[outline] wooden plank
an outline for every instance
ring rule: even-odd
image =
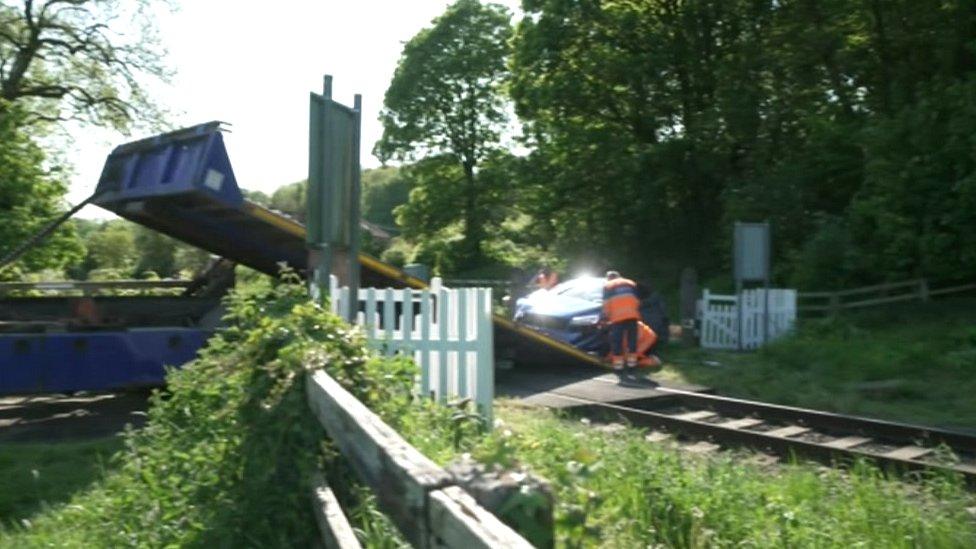
[[[433,321],[432,315],[431,292],[428,288],[421,291],[420,339],[417,345],[420,355],[420,364],[421,372],[420,379],[421,395],[425,398],[429,397],[432,390],[430,373],[431,369],[431,355],[430,348],[431,328]]]
[[[425,547],[428,537],[425,521],[418,518],[424,516],[428,492],[450,485],[451,479],[447,473],[410,445],[397,433],[323,371],[309,373],[307,380],[307,395],[309,404],[319,421],[362,481],[372,489],[380,504],[411,544]]]
[[[466,288],[457,290],[457,309],[455,313],[458,322],[457,333],[457,390],[458,398],[462,399],[469,398],[473,399],[474,395],[469,391],[467,371],[467,353],[465,350],[468,338],[468,320],[470,312],[468,309],[470,289]]]
[[[841,296],[847,296],[880,291],[890,290],[907,287],[917,287],[919,284],[919,279],[892,283],[887,283],[839,291],[835,293]]]
[[[764,420],[753,418],[743,418],[739,419],[733,420],[719,424],[722,427],[737,429],[743,429],[756,426],[764,423]]]
[[[798,299],[815,299],[828,298],[833,295],[834,292],[818,291],[820,292],[798,292]]]
[[[717,413],[706,410],[699,410],[676,415],[674,417],[684,420],[699,421],[713,417],[717,415]]]
[[[428,518],[431,534],[431,547],[474,549],[517,548],[529,549],[533,546],[493,515],[476,503],[472,497],[459,487],[453,486],[434,491],[430,495],[430,504]]]
[[[856,308],[895,302],[916,300],[920,298],[917,292],[912,292],[914,293],[895,296],[857,301],[844,303],[840,304],[842,308]]]
[[[910,460],[914,460],[918,458],[929,454],[933,452],[933,449],[916,446],[907,446],[885,453],[884,456],[896,459]]]
[[[802,426],[788,426],[766,432],[765,434],[776,437],[787,438],[803,434],[810,431],[812,429]]]
[[[362,547],[358,541],[353,529],[342,510],[333,492],[321,474],[316,474],[313,480],[313,510],[320,530],[322,542],[326,549],[358,549]]]
[[[840,438],[823,444],[828,447],[840,449],[849,449],[863,444],[872,440],[872,439],[868,437],[852,436]]]
[[[967,284],[937,289],[929,289],[929,296],[941,295],[960,292],[972,290],[976,289],[976,283],[970,283],[972,284]]]

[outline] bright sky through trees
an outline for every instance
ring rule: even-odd
[[[404,43],[446,8],[448,0],[283,0],[271,3],[224,0],[181,0],[175,13],[160,13],[160,37],[168,50],[167,63],[178,72],[171,85],[153,91],[163,107],[172,110],[171,121],[178,127],[217,119],[234,124],[226,140],[239,183],[245,188],[269,192],[283,184],[303,179],[307,172],[307,142],[308,92],[321,90],[322,74],[334,75],[334,97],[350,105],[354,93],[362,93],[364,102],[362,162],[368,168],[379,164],[370,151],[382,132],[377,116]],[[107,153],[126,138],[112,132],[86,129],[73,132],[76,141],[67,158],[77,166],[68,198],[71,203],[79,202],[93,192]],[[109,217],[106,211],[89,206],[80,214],[84,217]],[[499,0],[513,10],[519,0]]]

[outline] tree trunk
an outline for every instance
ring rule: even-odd
[[[465,262],[472,266],[477,263],[481,256],[480,245],[484,237],[483,217],[479,209],[478,191],[473,162],[464,162],[463,166],[465,182],[464,227],[464,238],[463,242]]]

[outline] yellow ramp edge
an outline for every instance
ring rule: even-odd
[[[502,315],[494,314],[492,319],[495,324],[555,350],[596,366],[605,367],[601,360],[570,345],[553,339],[528,327],[520,325]],[[246,201],[244,207],[246,211],[255,217],[304,240],[306,236],[305,227],[300,223],[252,202]],[[402,282],[410,287],[418,289],[425,289],[429,286],[422,280],[411,276],[399,269],[383,262],[369,255],[360,253],[358,258],[362,266],[388,277]]]

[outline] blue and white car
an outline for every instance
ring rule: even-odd
[[[607,330],[599,326],[603,300],[603,288],[606,282],[604,277],[583,276],[562,282],[550,290],[539,289],[528,295],[517,300],[514,317],[515,321],[532,327],[553,338],[570,344],[582,350],[602,356],[608,352],[608,339]],[[656,294],[648,297],[643,295],[641,311],[643,322],[652,328],[658,335],[658,344],[666,342],[668,335],[668,321],[662,300]]]

